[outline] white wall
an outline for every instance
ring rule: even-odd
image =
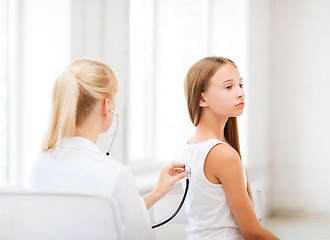
[[[271,90],[269,97],[271,101],[270,107],[271,141],[271,196],[271,208],[277,212],[289,212],[307,214],[330,215],[330,173],[330,140],[328,136],[330,132],[330,115],[329,110],[330,96],[329,92],[330,86],[330,69],[329,65],[330,59],[330,30],[329,26],[330,18],[330,1],[324,0],[293,0],[289,1],[283,0],[275,0],[273,7],[274,14],[273,18],[272,47],[271,58],[272,76],[270,84]]]
[[[263,203],[266,210],[266,214],[269,214],[269,202],[270,186],[269,182],[270,150],[269,144],[270,138],[270,110],[269,106],[271,102],[269,95],[270,91],[271,71],[270,59],[271,57],[271,34],[272,0],[249,0],[249,44],[248,63],[249,67],[248,74],[249,80],[248,85],[249,91],[246,97],[247,103],[249,107],[248,124],[248,155],[249,163],[247,168],[247,172],[250,182],[252,190],[261,190]]]
[[[264,192],[269,213],[282,214],[315,215],[323,215],[330,216],[330,193],[329,189],[330,181],[330,141],[328,137],[330,130],[329,124],[330,120],[329,108],[330,98],[329,90],[330,86],[330,70],[329,66],[330,58],[330,29],[327,25],[330,21],[330,1],[324,0],[270,0],[266,1],[250,0],[250,36],[249,99],[250,103],[249,126],[249,158],[252,165],[249,169],[251,182],[256,183]]]

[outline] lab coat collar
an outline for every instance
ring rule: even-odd
[[[101,149],[93,142],[88,139],[82,137],[76,136],[72,136],[74,137],[63,137],[62,140],[61,144],[61,148],[68,148],[80,150],[86,150],[98,153],[102,153]]]

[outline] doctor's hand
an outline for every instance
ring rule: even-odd
[[[184,171],[185,164],[183,163],[179,163],[173,162],[161,170],[158,182],[156,186],[153,191],[144,197],[144,199],[147,209],[148,209],[167,194],[171,189],[176,182],[187,176],[187,175]]]
[[[179,163],[173,162],[161,170],[157,186],[154,190],[155,191],[163,197],[168,193],[176,182],[187,176],[187,175],[184,171],[185,164],[183,163]]]

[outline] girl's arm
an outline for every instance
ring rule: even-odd
[[[246,190],[243,168],[238,153],[231,147],[225,144],[218,144],[211,150],[206,158],[204,168],[204,172],[209,181],[216,183],[221,183],[225,192],[226,198],[236,221],[245,240],[254,239],[272,240],[279,239],[260,224],[255,214],[253,207]]]
[[[172,163],[162,169],[159,178],[157,186],[154,188],[152,192],[143,197],[145,204],[148,210],[151,207],[158,201],[166,195],[177,181],[183,178],[188,174],[184,173],[184,168],[185,164],[183,163]]]

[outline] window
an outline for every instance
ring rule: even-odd
[[[200,32],[195,30],[200,28],[200,19],[192,16],[201,16],[200,1],[178,1],[131,0],[130,27],[130,43],[131,63],[129,118],[129,160],[132,165],[145,161],[151,163],[179,160],[181,152],[181,147],[191,133],[192,125],[190,125],[185,103],[183,84],[185,74],[192,63],[203,55],[201,50],[194,48],[201,45],[201,39]]]
[[[24,1],[12,0],[0,0],[1,28],[0,44],[1,48],[0,61],[0,92],[0,109],[1,113],[0,118],[0,184],[6,183],[14,187],[27,187],[30,169],[40,150],[41,141],[48,121],[51,91],[53,83],[57,76],[69,62],[71,53],[70,42],[70,2],[65,0],[50,2],[34,1],[24,5]],[[60,13],[62,18],[57,18]]]
[[[129,163],[132,167],[136,165],[145,167],[147,162],[155,164],[180,160],[182,146],[187,141],[194,131],[194,127],[190,122],[186,106],[183,85],[185,76],[191,65],[203,57],[213,55],[225,56],[235,61],[238,66],[246,84],[247,74],[247,16],[248,6],[246,0],[241,0],[234,3],[229,1],[185,0],[130,0],[130,86],[128,151]],[[246,120],[242,119],[239,121],[242,150],[245,157]]]
[[[6,183],[8,176],[8,123],[8,90],[8,86],[7,82],[8,76],[7,71],[8,67],[7,63],[8,53],[8,0],[0,0],[0,184]]]

